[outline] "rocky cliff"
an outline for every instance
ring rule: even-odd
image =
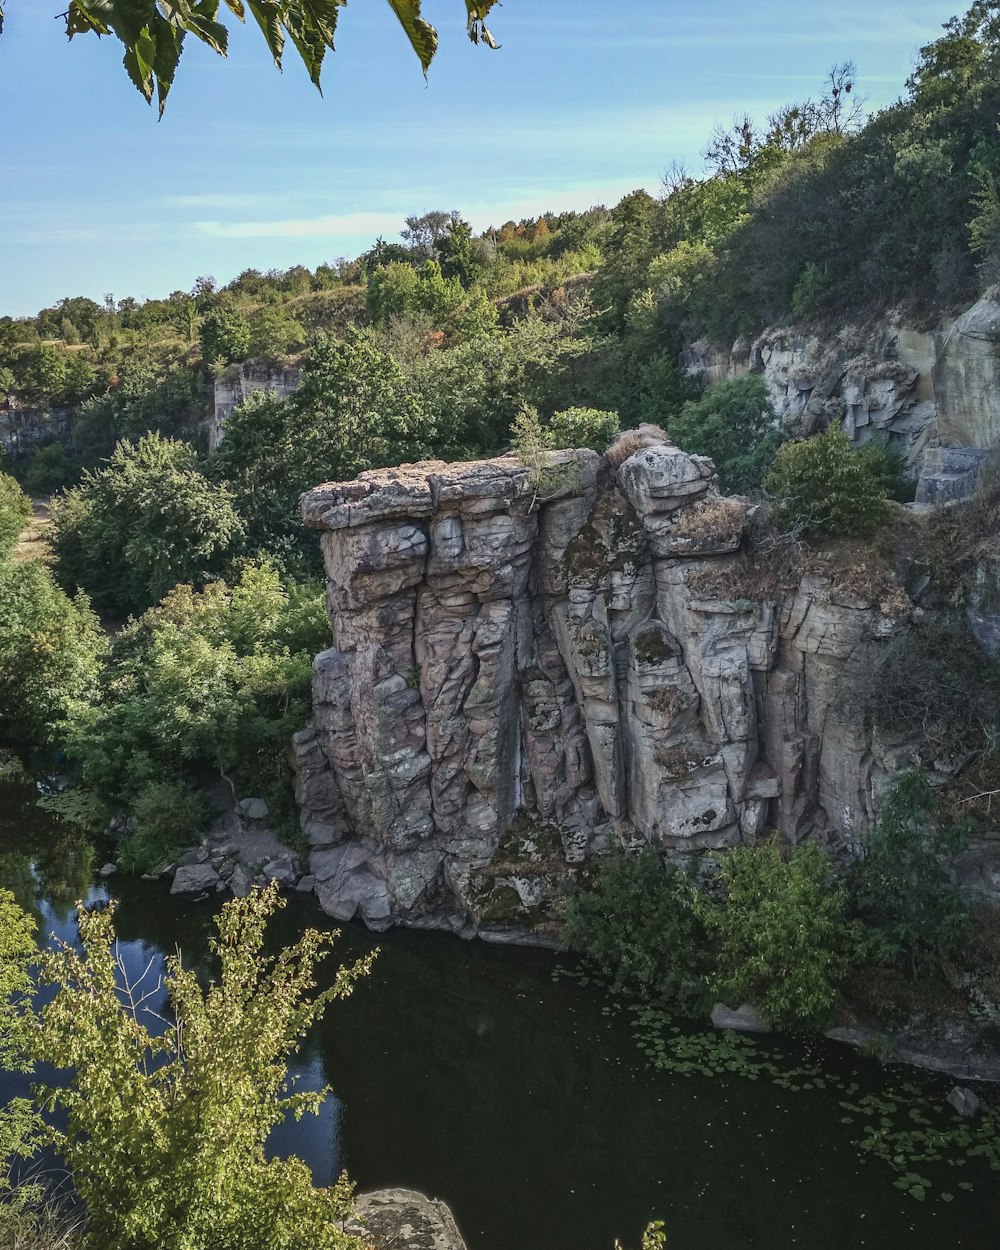
[[[513,456],[461,464],[426,463],[364,473],[355,481],[318,487],[301,500],[305,521],[321,533],[334,645],[315,660],[314,724],[295,738],[298,797],[320,900],[330,914],[345,919],[359,913],[373,928],[399,922],[489,934],[514,925],[544,929],[557,912],[559,885],[612,837],[654,843],[681,858],[755,839],[773,827],[794,841],[813,835],[850,850],[862,840],[887,777],[912,758],[913,744],[878,740],[841,696],[845,668],[896,629],[913,605],[891,577],[861,594],[818,564],[790,579],[742,550],[754,511],[746,500],[719,496],[712,463],[650,437],[633,439],[608,461],[589,451],[560,453],[539,484]]]
[[[752,371],[763,376],[779,419],[795,434],[811,434],[837,421],[859,446],[879,437],[904,454],[918,479],[917,502],[936,503],[970,495],[988,450],[1000,441],[1000,301],[987,296],[957,317],[946,317],[930,328],[918,328],[890,318],[875,326],[845,326],[831,336],[793,328],[768,331],[755,341],[739,340],[730,352],[719,352],[702,343],[692,345],[683,355],[682,364],[711,383]]]

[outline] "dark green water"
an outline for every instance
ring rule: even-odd
[[[835,1091],[793,1092],[741,1078],[680,1077],[647,1069],[622,1016],[602,1014],[602,996],[571,981],[552,981],[553,956],[466,943],[439,934],[389,933],[377,938],[351,926],[340,941],[345,960],[379,945],[375,973],[310,1036],[298,1069],[303,1079],[335,1090],[320,1116],[276,1133],[274,1149],[302,1154],[323,1182],[344,1166],[362,1189],[403,1184],[447,1200],[472,1250],[611,1250],[616,1237],[635,1247],[647,1218],[666,1221],[670,1250],[787,1250],[993,1249],[1000,1241],[1000,1182],[994,1174],[961,1170],[976,1188],[946,1204],[934,1193],[921,1204],[894,1188],[887,1165],[860,1159]],[[45,932],[73,938],[72,900],[100,896],[85,849],[34,808],[30,790],[0,785],[0,877],[39,915]],[[188,962],[204,963],[214,907],[176,901],[160,884],[114,879],[119,931],[129,966],[138,972],[152,956],[181,944]],[[834,1047],[821,1050],[826,1066],[874,1091],[914,1074],[890,1075]],[[291,940],[305,924],[330,925],[310,900],[293,899],[275,923],[275,941]],[[928,1096],[938,1103],[948,1084],[926,1081]],[[803,1051],[786,1044],[789,1063],[802,1061]]]

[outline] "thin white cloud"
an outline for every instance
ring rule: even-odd
[[[205,237],[221,239],[309,238],[367,235],[375,236],[388,233],[394,234],[404,225],[401,213],[359,211],[351,213],[317,217],[266,221],[200,221],[192,223],[195,232]]]

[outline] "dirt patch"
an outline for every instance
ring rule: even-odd
[[[32,515],[13,550],[12,557],[14,561],[21,562],[38,559],[50,564],[53,557],[50,541],[51,519],[48,498],[32,497]]]

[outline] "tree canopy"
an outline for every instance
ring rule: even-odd
[[[291,41],[317,89],[326,52],[333,49],[339,12],[347,0],[245,0],[176,0],[70,0],[63,16],[69,40],[80,34],[114,35],[124,45],[123,65],[131,81],[150,104],[155,95],[161,116],[188,35],[195,37],[223,57],[228,53],[228,28],[219,19],[221,8],[244,23],[247,9],[264,37],[277,69],[281,69],[287,41]],[[426,73],[438,47],[437,30],[421,16],[421,0],[387,0]],[[471,41],[497,47],[485,22],[497,0],[465,0],[467,28]],[[0,0],[0,33],[3,28],[3,4]]]

